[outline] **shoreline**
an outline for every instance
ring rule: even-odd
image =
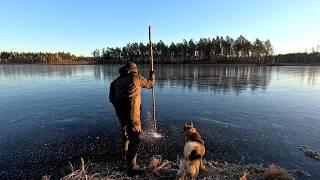
[[[63,177],[58,177],[63,180],[80,179],[84,178],[93,179],[176,179],[180,177],[179,170],[179,159],[175,162],[162,159],[162,155],[155,155],[149,159],[143,167],[145,170],[144,174],[131,178],[126,175],[125,167],[116,167],[109,164],[102,164],[86,162],[82,157],[80,166],[77,164],[73,164],[69,163],[70,167],[69,173]],[[259,164],[252,164],[240,165],[232,163],[213,161],[214,160],[206,161],[205,159],[205,171],[200,173],[197,179],[238,179],[242,180],[253,179],[279,179],[290,180],[295,178],[312,177],[311,174],[303,170],[287,170],[274,164],[269,165]],[[47,174],[42,176],[42,180],[50,180],[51,175]]]
[[[272,64],[267,64],[251,63],[245,64],[247,63],[238,63],[240,64],[234,63],[156,63],[156,65],[207,65],[226,66],[235,66],[233,65],[242,66],[320,66],[320,63],[290,63]],[[126,63],[24,63],[0,63],[0,65],[122,65]],[[135,63],[139,65],[145,65],[150,63]]]

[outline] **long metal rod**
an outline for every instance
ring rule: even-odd
[[[151,71],[154,71],[153,58],[153,51],[152,47],[151,34],[151,27],[149,24],[149,46],[151,66]],[[152,96],[153,104],[152,102],[153,106],[153,113],[152,111],[153,115],[154,125],[154,129],[157,130],[156,118],[155,111],[156,110],[155,107],[155,91],[153,86],[152,91]]]

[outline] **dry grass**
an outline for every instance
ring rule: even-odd
[[[44,175],[46,176],[42,176],[42,180],[50,180],[50,176]]]
[[[288,172],[280,167],[273,164],[271,165],[270,165],[265,173],[264,177],[265,177],[266,180],[272,180],[277,179],[286,180],[290,180],[294,179]]]
[[[80,168],[76,170],[74,166],[70,163],[69,162],[71,173],[60,179],[63,180],[104,180],[123,179],[128,179],[130,178],[126,177],[125,173],[118,172],[110,170],[108,166],[104,166],[100,164],[93,163],[89,163],[89,162],[85,164],[85,162],[83,158],[81,158],[81,163]]]
[[[127,177],[125,172],[120,172],[109,167],[111,166],[106,165],[91,163],[86,163],[81,157],[81,164],[79,168],[80,169],[76,169],[70,162],[70,174],[69,174],[60,179],[63,180],[109,180],[118,179],[122,180],[133,179],[177,179],[178,167],[179,162],[172,162],[167,160],[163,160],[159,154],[150,158],[149,164],[145,167],[147,172],[143,175],[132,178]],[[200,174],[198,179],[204,179],[208,180],[213,179],[234,179],[238,180],[263,179],[269,180],[274,179],[279,179],[288,180],[295,179],[287,171],[275,165],[266,166],[262,165],[251,164],[242,166],[236,164],[232,164],[225,162],[207,161],[209,162],[205,162],[206,170]],[[49,180],[51,176],[44,176],[42,180]],[[291,171],[292,174],[296,174],[295,171]]]

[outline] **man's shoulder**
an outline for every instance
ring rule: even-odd
[[[116,82],[118,78],[117,78],[113,80],[112,80],[110,84],[112,85]]]
[[[112,86],[118,82],[120,77],[121,76],[118,77],[115,79],[111,81],[110,85]]]
[[[112,83],[116,82],[128,76],[118,76],[117,78],[112,81]]]
[[[131,79],[136,77],[133,75],[128,75],[126,76],[120,76],[115,79],[111,82],[111,86],[113,84],[123,83],[124,82],[131,81],[133,80]],[[138,76],[137,78],[139,78]]]
[[[140,74],[135,74],[134,73],[133,78],[138,79],[143,79],[144,77]]]

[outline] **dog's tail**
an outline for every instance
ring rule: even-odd
[[[189,156],[189,160],[192,160],[190,161],[195,160],[201,159],[201,155],[198,151],[197,153],[197,150],[192,150],[192,151]]]

